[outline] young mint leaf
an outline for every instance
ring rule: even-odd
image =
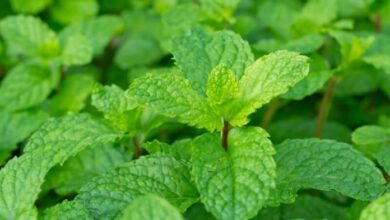
[[[151,193],[167,198],[169,202],[183,211],[198,200],[198,194],[195,187],[191,181],[188,169],[186,165],[176,160],[172,157],[167,155],[159,155],[157,154],[144,157],[132,162],[119,167],[98,178],[94,179],[80,190],[80,194],[75,199],[81,201],[87,208],[93,217],[100,219],[110,219],[117,215],[131,202],[138,196]]]
[[[51,0],[31,0],[27,1],[21,0],[10,0],[11,6],[14,11],[18,13],[36,14],[36,13],[40,12],[44,9],[50,4]]]
[[[390,204],[390,193],[388,192],[383,195],[372,202],[363,210],[359,219],[360,220],[383,220],[390,219],[390,208],[389,210]]]
[[[102,174],[109,170],[109,169],[127,161],[130,160],[130,156],[125,152],[114,147],[111,145],[95,146],[93,148],[87,149],[66,161],[63,165],[54,167],[50,171],[45,178],[45,182],[43,188],[46,190],[55,189],[56,192],[61,195],[66,195],[77,191],[91,179],[95,176]]]
[[[227,20],[228,21],[232,19],[232,17],[231,17],[233,13],[240,1],[238,0],[200,0],[200,3],[202,8],[208,16],[209,17],[217,21]]]
[[[83,35],[88,38],[92,46],[93,50],[93,55],[95,56],[101,54],[106,46],[115,35],[122,31],[123,27],[123,21],[119,17],[106,15],[107,16],[102,16],[85,20],[79,22],[73,23],[61,31],[59,36],[62,42],[66,42],[66,39],[75,34],[79,33]]]
[[[59,79],[59,73],[54,70],[51,70],[47,67],[41,66],[34,64],[26,64],[22,63],[12,69],[7,75],[0,85],[0,107],[11,111],[24,109],[32,107],[41,103],[45,100],[52,90],[57,84]]]
[[[32,219],[36,214],[34,203],[37,198],[46,173],[55,165],[64,163],[70,157],[91,146],[114,142],[120,136],[105,125],[99,121],[86,114],[70,115],[57,119],[52,119],[46,122],[37,132],[33,134],[26,146],[22,156],[13,158],[6,165],[0,172],[0,219]]]
[[[381,173],[370,160],[366,158],[360,153],[347,144],[330,140],[308,139],[288,140],[277,146],[276,145],[277,153],[275,158],[277,165],[277,170],[276,189],[272,191],[269,203],[275,205],[282,203],[289,203],[293,202],[299,189],[311,188],[328,191],[333,190],[345,195],[356,199],[365,201],[374,199],[386,190],[384,185],[385,181]]]
[[[233,71],[222,65],[218,65],[212,70],[208,79],[206,92],[209,104],[217,114],[221,115],[225,120],[229,120],[231,116],[231,111],[235,111],[232,109],[235,99],[239,98],[239,86]]]
[[[53,4],[50,9],[50,14],[53,19],[59,23],[63,24],[67,24],[78,21],[86,19],[92,17],[98,13],[99,6],[96,0],[79,0],[75,1],[63,0],[55,0]]]
[[[87,39],[84,35],[76,33],[78,34],[76,34],[72,35],[67,38],[62,56],[62,60],[64,65],[66,66],[79,65],[83,65],[89,63],[92,59],[92,46],[88,38]]]
[[[185,35],[177,38],[173,42],[173,53],[176,63],[180,68],[185,77],[190,81],[194,89],[203,95],[205,94],[208,77],[213,68],[219,64],[222,64],[231,69],[238,80],[243,74],[246,68],[253,62],[254,58],[248,43],[245,41],[238,35],[230,31],[221,31],[210,34],[199,28],[195,28]]]
[[[285,51],[277,51],[275,52],[260,58],[254,63],[246,69],[245,73],[239,82],[239,89],[241,97],[240,100],[241,108],[239,112],[230,123],[236,126],[240,126],[247,123],[247,116],[255,111],[256,109],[269,102],[272,98],[287,92],[290,87],[296,84],[305,77],[306,77],[309,71],[309,67],[308,58],[297,53]]]
[[[266,132],[260,128],[248,127],[249,128],[235,129],[231,130],[228,141],[229,146],[226,153],[221,146],[221,138],[216,134],[205,134],[197,138],[193,141],[192,168],[192,174],[201,196],[201,200],[209,211],[219,219],[248,219],[256,215],[268,198],[269,192],[274,185],[275,173],[276,167],[272,156],[275,152]]]
[[[146,220],[184,220],[177,208],[172,206],[167,200],[156,195],[149,194],[142,196],[138,197],[127,206],[123,213],[122,220],[141,220],[139,219]]]
[[[0,22],[0,33],[4,38],[10,54],[14,56],[22,55],[29,56],[40,55],[44,57],[58,55],[60,48],[59,40],[54,32],[44,23],[38,18],[30,16],[17,15],[7,17]]]
[[[79,203],[75,201],[69,201],[65,200],[65,201],[48,209],[45,210],[41,218],[39,219],[46,220],[92,220],[92,219],[89,215],[88,211],[84,206]]]
[[[178,119],[178,121],[201,128],[205,128],[212,131],[216,129],[221,129],[222,125],[220,119],[211,109],[207,102],[206,98],[200,96],[191,86],[190,82],[183,77],[177,74],[147,74],[146,76],[138,78],[130,85],[129,92],[129,96],[133,96],[136,101],[141,104],[152,109],[158,113],[168,117],[174,117]]]

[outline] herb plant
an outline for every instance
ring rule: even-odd
[[[390,220],[390,0],[353,1],[321,0],[201,0],[197,1],[179,0],[106,1],[102,0],[2,0],[0,7],[0,220],[22,219],[143,219],[147,220],[214,219],[222,220],[271,219]]]

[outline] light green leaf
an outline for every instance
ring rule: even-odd
[[[88,211],[84,206],[77,202],[73,201],[69,201],[65,200],[65,201],[48,209],[45,210],[41,219],[44,220],[91,220],[93,219],[89,216]]]
[[[35,219],[36,211],[34,204],[37,198],[46,173],[55,165],[63,163],[70,157],[91,146],[114,142],[120,136],[99,121],[86,114],[70,115],[57,119],[52,119],[46,122],[37,132],[33,134],[26,146],[23,156],[12,158],[0,172],[0,219]]]
[[[27,1],[23,0],[10,0],[11,6],[14,11],[18,13],[22,13],[35,14],[41,11],[47,7],[51,2],[51,0],[31,0]]]
[[[383,69],[385,73],[390,74],[390,55],[376,54],[378,55],[374,55],[366,56],[362,59],[366,62],[371,64],[377,68],[379,69]]]
[[[224,65],[232,70],[237,80],[241,77],[247,67],[253,62],[254,58],[248,43],[245,41],[238,35],[230,31],[221,31],[210,34],[200,28],[193,29],[185,35],[175,39],[173,43],[173,50],[172,52],[176,61],[176,65],[180,67],[184,75],[191,83],[194,89],[204,96],[207,84],[208,76],[214,67],[220,64]]]
[[[61,195],[66,195],[73,192],[76,192],[91,179],[96,176],[104,173],[113,167],[130,160],[130,155],[123,151],[115,148],[111,145],[105,145],[103,146],[94,146],[93,148],[84,150],[75,156],[66,161],[63,165],[52,168],[45,178],[45,183],[43,187],[46,190],[55,189],[56,192]]]
[[[145,66],[150,65],[158,61],[164,54],[159,45],[158,41],[154,38],[150,36],[146,35],[137,35],[128,38],[125,42],[118,50],[115,56],[114,60],[117,65],[123,69],[127,69],[132,67],[141,66]]]
[[[67,66],[78,65],[83,65],[89,63],[92,59],[92,47],[90,42],[88,38],[81,34],[75,34],[71,36],[66,40],[66,41],[62,57],[63,64]]]
[[[193,164],[192,171],[193,177],[201,196],[201,201],[210,212],[219,219],[248,219],[255,216],[267,200],[271,188],[274,187],[274,180],[276,176],[275,169],[275,163],[272,156],[275,152],[266,132],[260,128],[248,127],[249,128],[235,129],[231,130],[228,141],[228,149],[226,153],[221,145],[221,138],[216,134],[205,134],[195,139],[193,143],[193,151],[192,160]]]
[[[30,56],[39,55],[43,57],[52,57],[58,55],[60,49],[60,45],[57,37],[55,33],[44,23],[39,19],[35,17],[22,15],[16,15],[7,17],[0,22],[0,33],[4,38],[10,54],[14,56],[22,55],[26,55]]]
[[[192,204],[198,200],[198,194],[191,180],[187,166],[170,156],[164,155],[150,155],[139,159],[133,162],[121,166],[98,178],[94,179],[80,190],[80,194],[76,198],[77,201],[81,201],[87,208],[93,217],[103,219],[112,219],[113,217],[118,216],[123,209],[138,196],[151,193],[167,198],[169,202],[183,211]]]
[[[78,33],[83,35],[88,38],[92,46],[93,50],[93,55],[95,56],[101,54],[106,46],[114,36],[121,32],[123,28],[123,22],[118,16],[114,16],[104,15],[106,16],[101,16],[94,18],[89,19],[74,23],[68,26],[60,32],[60,38],[63,43],[68,38],[73,35]]]
[[[334,20],[337,16],[337,0],[309,0],[305,5],[302,10],[298,17],[298,19],[300,19],[312,22],[316,24],[321,25],[327,24]]]
[[[344,65],[346,65],[356,60],[361,59],[366,50],[367,50],[372,43],[374,39],[373,37],[367,37],[365,38],[357,36],[349,32],[337,30],[332,30],[330,31],[329,32],[330,36],[334,38],[338,43],[340,46],[340,51],[343,58],[342,63]]]
[[[309,67],[308,58],[297,53],[285,51],[277,51],[260,58],[254,63],[246,69],[245,73],[239,82],[239,88],[241,97],[240,101],[242,102],[240,111],[230,123],[235,126],[239,126],[247,123],[247,116],[252,113],[258,108],[267,103],[273,98],[288,91],[288,89],[296,84],[308,75]]]
[[[363,211],[359,219],[362,220],[386,220],[390,219],[390,194],[389,192],[370,203]]]
[[[53,113],[57,115],[61,115],[70,112],[77,112],[81,110],[85,107],[87,99],[91,93],[96,82],[96,79],[90,74],[79,73],[81,74],[71,74],[66,76],[65,80],[62,81],[58,92],[54,95],[50,101],[50,106]]]
[[[214,68],[210,74],[207,85],[207,90],[206,92],[209,104],[217,114],[221,115],[225,120],[229,120],[231,117],[231,111],[234,111],[234,101],[239,97],[239,93],[238,82],[235,77],[234,73],[229,69],[222,65],[218,65],[218,66]]]
[[[370,6],[376,1],[374,0],[345,0],[341,1],[337,1],[340,15],[344,17],[356,17],[368,15],[370,11]]]
[[[130,85],[129,91],[129,95],[134,97],[135,100],[141,104],[152,109],[158,113],[168,117],[175,117],[179,122],[186,123],[190,125],[210,130],[221,129],[222,125],[220,119],[211,109],[207,102],[206,98],[200,96],[191,86],[189,81],[183,77],[177,74],[147,74],[146,76],[138,78]]]
[[[50,14],[53,19],[54,20],[61,24],[68,24],[79,21],[95,16],[98,12],[99,6],[97,0],[55,0],[53,4],[50,9]]]
[[[357,128],[352,134],[352,140],[355,144],[360,145],[380,145],[385,143],[389,141],[390,139],[390,138],[387,133],[385,129],[379,126],[371,125],[368,125]]]
[[[150,195],[146,195],[138,197],[132,202],[127,206],[121,219],[124,220],[180,220],[184,220],[179,211],[174,207],[165,199],[153,194],[148,194]]]
[[[384,185],[385,181],[381,173],[370,160],[366,158],[360,153],[347,144],[330,140],[308,139],[293,139],[284,142],[276,147],[277,153],[275,158],[277,165],[277,172],[276,189],[271,193],[270,204],[275,205],[282,203],[289,203],[293,202],[299,189],[313,188],[326,191],[333,190],[350,197],[360,200],[368,201],[373,199],[380,195],[385,189]]]
[[[22,63],[12,69],[1,83],[0,88],[0,106],[8,110],[19,110],[29,108],[39,104],[43,102],[51,92],[54,87],[56,86],[59,79],[59,73],[46,67],[40,66],[33,64],[24,64]]]
[[[0,110],[0,151],[10,151],[16,148],[18,142],[20,142],[25,139],[34,131],[48,118],[47,114],[41,111],[31,111],[11,113],[11,112]]]

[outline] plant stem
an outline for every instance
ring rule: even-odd
[[[380,16],[378,15],[373,15],[371,19],[374,27],[374,31],[377,33],[380,33],[382,30],[382,20]]]
[[[228,122],[226,121],[224,121],[224,126],[222,130],[221,137],[222,135],[221,140],[221,144],[224,150],[227,151],[228,147],[228,135],[230,128],[230,126]]]
[[[139,158],[141,156],[142,152],[140,143],[137,137],[133,137],[132,141],[134,146],[135,156],[137,158]]]
[[[322,136],[323,128],[328,115],[329,110],[334,90],[338,82],[339,78],[335,76],[334,75],[328,83],[323,97],[322,99],[316,121],[315,136],[319,138]]]

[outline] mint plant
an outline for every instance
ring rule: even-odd
[[[390,219],[390,126],[389,23],[390,1],[283,0],[269,1],[233,0],[166,1],[84,0],[75,2],[39,0],[7,0],[0,2],[0,219],[150,219],[216,219],[220,220],[255,219],[322,219],[353,220]]]

